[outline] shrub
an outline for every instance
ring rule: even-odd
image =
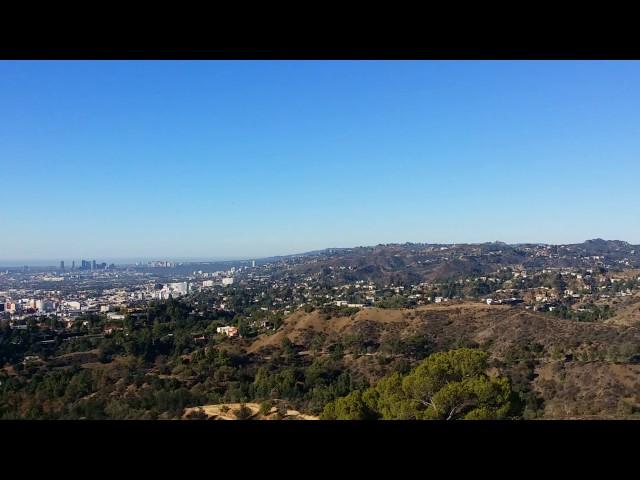
[[[233,412],[238,420],[246,420],[252,417],[253,414],[251,409],[248,408],[245,404],[241,404],[240,408],[236,410]]]

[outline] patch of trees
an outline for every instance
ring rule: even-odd
[[[512,414],[514,396],[508,380],[503,377],[490,377],[485,373],[488,367],[486,353],[479,350],[459,349],[445,352],[434,353],[404,376],[396,372],[386,377],[367,389],[354,391],[348,395],[326,405],[321,415],[322,419],[355,420],[392,419],[400,420],[439,419],[443,420],[460,419],[498,419],[507,418]]]
[[[515,345],[505,352],[503,361],[498,362],[511,381],[512,390],[517,394],[514,404],[514,408],[526,419],[538,418],[544,409],[544,400],[532,389],[532,382],[536,377],[535,370],[540,359],[544,356],[545,350],[543,345],[535,342],[522,345]]]
[[[382,298],[374,304],[377,308],[390,309],[405,308],[410,307],[411,303],[408,298],[400,295],[394,295],[394,296]]]
[[[583,311],[575,310],[565,305],[562,305],[550,312],[552,315],[563,319],[567,319],[585,322],[592,322],[605,320],[612,317],[615,313],[613,309],[608,305],[599,306],[594,304],[590,304]]]
[[[330,305],[325,305],[320,308],[320,312],[325,315],[325,318],[328,319],[335,317],[350,316],[358,313],[360,309],[356,307],[352,307],[340,306],[332,304]]]
[[[323,359],[315,359],[309,366],[288,366],[284,368],[280,368],[276,365],[260,367],[256,373],[250,392],[251,397],[258,401],[274,401],[278,399],[285,399],[296,407],[315,414],[319,414],[327,403],[352,391],[367,385],[353,377],[349,372],[344,370],[340,362],[327,358]]]
[[[421,360],[434,351],[434,345],[432,340],[426,335],[413,335],[402,339],[398,334],[389,334],[381,342],[379,351],[385,354],[406,356],[411,359]]]

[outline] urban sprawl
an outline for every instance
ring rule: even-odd
[[[223,313],[227,321],[203,332],[201,339],[206,340],[206,336],[236,337],[277,329],[285,316],[300,308],[330,308],[347,311],[371,308],[408,308],[433,303],[451,304],[472,301],[495,305],[506,305],[579,320],[603,319],[612,314],[615,300],[636,294],[640,280],[635,249],[612,256],[594,254],[576,247],[540,245],[514,246],[495,243],[475,245],[392,245],[329,250],[316,253],[256,261],[227,262],[220,270],[221,263],[188,263],[157,261],[133,265],[116,265],[83,260],[67,269],[64,263],[48,268],[27,267],[6,269],[0,273],[0,317],[12,329],[42,329],[42,343],[96,336],[108,336],[124,329],[125,321],[143,315],[148,304],[180,298],[192,307],[192,314],[207,318],[209,313]],[[423,281],[411,282],[401,277],[389,280],[372,258],[385,263],[399,257],[403,259],[396,271],[427,268]],[[451,267],[460,264],[465,268],[439,274],[428,269],[430,264]],[[483,264],[482,274],[465,271],[471,261]],[[523,257],[519,264],[504,258],[507,253]]]

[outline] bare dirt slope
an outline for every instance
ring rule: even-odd
[[[201,411],[205,413],[209,418],[217,420],[238,420],[236,412],[241,408],[242,404],[238,403],[228,403],[226,404],[215,404],[186,408],[183,417],[184,419],[191,413]],[[272,407],[268,414],[264,415],[260,413],[260,405],[257,403],[246,403],[245,406],[252,411],[250,420],[274,420],[278,419],[287,420],[318,420],[319,417],[303,414],[295,410],[287,409],[285,414],[280,418],[277,417],[277,407]]]

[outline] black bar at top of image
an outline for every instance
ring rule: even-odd
[[[87,47],[79,46],[59,48],[54,47],[0,47],[0,59],[7,60],[212,60],[608,60],[640,59],[640,52],[629,44],[624,48],[608,49],[604,46],[600,47],[555,47],[542,46],[538,48],[511,46],[507,43],[499,46],[458,47],[449,45],[436,46],[382,47],[334,47],[324,48],[252,46],[248,47],[181,47],[177,46],[165,47],[161,46],[143,47],[130,46],[122,47]]]

